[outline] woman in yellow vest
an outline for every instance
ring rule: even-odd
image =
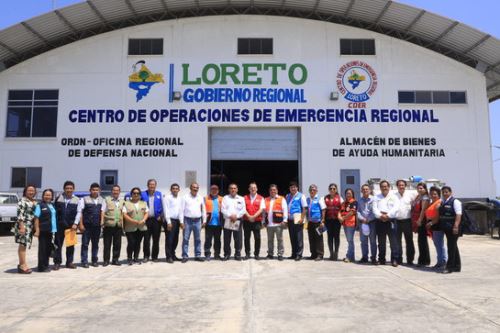
[[[148,217],[149,210],[146,202],[141,200],[141,191],[138,187],[134,187],[130,192],[131,197],[130,201],[125,202],[123,209],[124,228],[127,238],[127,257],[128,265],[132,265],[134,261],[137,265],[141,263],[138,258],[142,240],[147,227],[145,223]]]

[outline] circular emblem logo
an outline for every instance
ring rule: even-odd
[[[364,62],[360,61],[351,61],[340,67],[339,72],[338,70],[336,81],[339,92],[344,96],[344,98],[352,102],[364,102],[370,99],[377,87],[377,75],[371,66]]]

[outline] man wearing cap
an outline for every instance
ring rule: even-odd
[[[223,222],[223,217],[221,211],[223,197],[219,195],[219,188],[216,184],[212,184],[210,188],[210,193],[204,198],[207,214],[207,224],[205,228],[205,240],[204,247],[205,259],[209,261],[211,257],[212,239],[214,244],[214,258],[220,260],[221,246],[221,238]]]

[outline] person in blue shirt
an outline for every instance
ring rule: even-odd
[[[205,257],[207,261],[211,259],[212,239],[214,243],[214,258],[221,260],[220,251],[221,253],[221,237],[223,224],[222,223],[221,205],[223,197],[219,195],[219,187],[214,184],[210,186],[210,193],[204,199],[207,212],[207,225],[205,229],[205,238],[204,247]]]
[[[144,257],[144,262],[148,262],[151,258],[153,262],[157,262],[159,254],[159,244],[164,215],[163,212],[163,194],[156,190],[157,182],[154,178],[147,181],[147,189],[141,193],[141,199],[147,203],[149,210],[149,216],[146,222],[147,230],[145,231],[143,247]],[[151,237],[152,239],[152,245],[151,242]]]
[[[364,184],[361,188],[362,195],[358,202],[357,218],[360,225],[360,235],[362,258],[359,263],[368,263],[368,258],[369,250],[370,248],[370,257],[372,264],[377,265],[377,246],[375,221],[375,217],[373,213],[372,208],[374,198],[370,194],[371,190],[368,184]]]
[[[53,244],[53,237],[57,230],[56,211],[53,205],[52,201],[54,197],[53,189],[44,189],[42,196],[42,202],[36,206],[34,213],[35,230],[36,230],[34,235],[39,239],[38,256],[38,272],[50,272],[49,263],[49,259]]]
[[[288,228],[289,228],[290,239],[292,250],[292,255],[288,258],[298,261],[302,260],[303,248],[303,229],[305,216],[307,215],[307,202],[305,196],[299,190],[298,182],[292,181],[289,186],[290,193],[287,194],[286,199],[287,205],[289,210],[288,214],[289,218]]]

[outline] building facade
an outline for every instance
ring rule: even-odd
[[[325,193],[330,182],[340,183],[342,189],[359,186],[372,177],[393,180],[415,176],[438,179],[452,187],[458,197],[492,197],[495,193],[490,146],[488,103],[484,73],[432,50],[377,32],[345,25],[303,18],[255,15],[215,15],[146,23],[104,33],[59,47],[17,64],[0,73],[0,118],[5,125],[0,127],[0,188],[17,191],[27,183],[59,189],[65,180],[72,179],[80,190],[88,189],[90,183],[97,181],[105,188],[118,182],[125,191],[135,186],[144,187],[148,178],[157,178],[159,187],[166,190],[175,181],[183,187],[196,180],[205,191],[212,182],[224,187],[233,180],[244,190],[250,180],[257,180],[262,192],[271,183],[278,183],[283,192],[289,180],[297,180],[305,187],[314,182]]]

